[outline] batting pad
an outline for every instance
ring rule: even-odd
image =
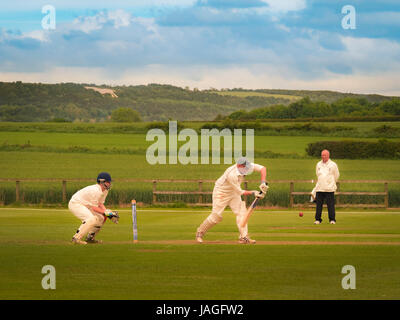
[[[240,209],[239,214],[236,215],[236,222],[238,227],[239,233],[239,238],[243,238],[248,236],[248,227],[247,223],[244,227],[241,227],[241,223],[247,213],[247,210],[245,201],[241,201],[241,205]]]

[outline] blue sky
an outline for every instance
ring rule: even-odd
[[[324,90],[335,90],[345,92],[378,93],[388,95],[400,95],[400,1],[388,0],[377,1],[359,0],[336,1],[328,0],[145,0],[132,1],[124,0],[105,1],[83,0],[79,1],[65,0],[27,1],[1,1],[0,22],[0,81],[18,81],[50,83],[69,82],[120,85],[131,85],[153,83],[164,83],[201,89],[238,87],[251,89],[266,88]],[[52,5],[56,11],[56,30],[43,30],[41,23],[43,16],[42,9],[43,5]],[[343,29],[341,23],[344,16],[341,11],[344,5],[352,5],[356,11],[356,29]]]

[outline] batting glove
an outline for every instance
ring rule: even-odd
[[[268,182],[262,182],[260,186],[259,187],[261,191],[261,192],[265,194],[268,190],[269,189]]]
[[[254,190],[253,193],[253,195],[257,198],[263,199],[265,197],[265,193],[257,190]]]

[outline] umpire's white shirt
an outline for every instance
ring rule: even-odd
[[[96,207],[100,205],[100,204],[104,204],[106,197],[108,193],[108,190],[101,191],[101,187],[99,184],[95,184],[95,185],[88,186],[76,192],[72,197],[70,201],[71,203],[80,204],[89,208],[93,206]]]
[[[335,162],[334,162],[329,159],[325,164],[322,160],[316,164],[316,174],[318,179],[317,182],[315,192],[335,192],[337,188],[336,183],[340,176],[338,168]]]

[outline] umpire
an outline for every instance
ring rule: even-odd
[[[336,163],[330,160],[330,154],[328,150],[323,150],[321,153],[321,158],[322,160],[317,163],[316,168],[317,182],[315,192],[316,190],[316,209],[315,220],[314,224],[320,224],[322,221],[321,217],[324,200],[326,202],[328,210],[328,215],[330,224],[336,224],[335,213],[335,201],[334,194],[337,188],[336,183],[339,178],[339,171]]]

